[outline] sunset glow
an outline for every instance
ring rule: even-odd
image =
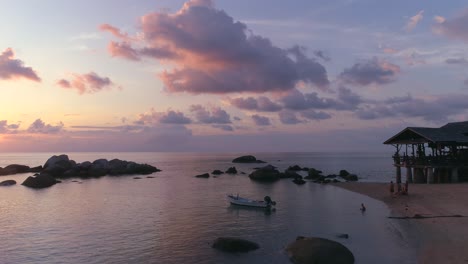
[[[425,126],[438,127],[448,122],[468,120],[468,79],[465,72],[468,62],[468,6],[462,1],[432,4],[401,1],[371,3],[363,1],[295,1],[293,5],[280,1],[230,1],[226,0],[152,1],[110,1],[66,3],[51,0],[32,3],[22,0],[4,4],[1,12],[0,68],[1,106],[0,127],[0,151],[219,151],[224,149],[236,151],[270,151],[383,150],[382,141],[405,126]]]

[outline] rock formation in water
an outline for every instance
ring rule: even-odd
[[[229,167],[228,170],[227,169],[225,173],[230,174],[237,174],[238,172],[236,168],[237,167]]]
[[[239,252],[246,252],[258,249],[259,247],[260,246],[256,243],[248,240],[238,238],[228,237],[221,237],[216,239],[212,245],[212,247],[222,251],[234,253]]]
[[[99,177],[107,175],[115,176],[120,175],[149,174],[160,171],[160,170],[153,166],[146,164],[141,164],[129,161],[114,159],[109,161],[106,159],[99,159],[92,162],[86,161],[81,163],[77,163],[69,158],[67,155],[60,155],[58,156],[54,156],[48,159],[44,166],[42,173],[46,173],[52,175],[53,177],[60,178],[78,177],[80,178]]]
[[[275,181],[279,179],[281,175],[279,171],[272,166],[266,166],[262,168],[259,168],[251,173],[249,176],[250,179],[255,181],[266,182],[271,182]]]
[[[354,264],[354,257],[351,251],[343,245],[337,242],[330,240],[321,238],[309,237],[298,237],[295,242],[292,243],[287,246],[286,251],[293,263],[300,264],[307,264],[311,263],[318,264]]]
[[[55,178],[68,178],[75,177],[82,178],[99,177],[107,175],[115,176],[118,175],[122,175],[149,174],[160,171],[160,170],[153,166],[146,164],[141,164],[124,160],[114,159],[110,161],[103,159],[99,159],[92,162],[87,161],[80,163],[70,160],[68,156],[63,154],[64,155],[53,156],[49,158],[41,169],[39,174],[34,177],[29,177],[21,184],[33,188],[42,188],[49,187],[58,182]]]
[[[251,155],[248,155],[244,156],[238,157],[231,161],[234,163],[266,163],[266,162],[259,160],[255,159],[257,158]]]

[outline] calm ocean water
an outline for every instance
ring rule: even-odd
[[[217,169],[224,170],[233,165],[230,161],[241,154],[155,153],[68,153],[69,157],[79,162],[101,158],[116,158],[151,164],[164,171],[153,174],[154,178],[133,179],[133,175],[84,180],[79,184],[69,179],[48,189],[33,190],[20,185],[0,188],[0,263],[290,263],[283,249],[299,235],[323,237],[339,241],[348,247],[354,254],[358,263],[414,263],[414,258],[403,240],[399,225],[387,218],[389,212],[385,205],[370,198],[335,187],[310,183],[298,187],[288,179],[269,184],[262,184],[250,181],[247,175],[221,175],[217,178],[199,179],[192,176]],[[388,182],[393,177],[390,154],[368,153],[258,153],[254,156],[282,169],[295,164],[321,169],[326,174],[345,169],[360,176],[362,181]],[[229,254],[216,251],[209,246],[218,236],[233,236],[249,239],[260,244],[260,250],[243,254]],[[243,196],[260,199],[267,194],[278,202],[276,211],[268,215],[261,211],[230,206],[225,198],[227,193],[238,193]],[[0,167],[15,163],[33,166],[42,165],[51,155],[60,153],[2,153],[0,157]],[[14,179],[21,183],[29,174],[2,176],[0,180]],[[235,164],[238,170],[248,173],[257,165]],[[368,210],[363,214],[358,210],[361,203],[366,204]],[[350,239],[336,238],[339,233],[349,233]]]

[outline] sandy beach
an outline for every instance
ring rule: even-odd
[[[419,263],[468,263],[468,244],[466,243],[468,236],[468,184],[410,184],[409,189],[409,195],[403,195],[391,196],[389,189],[389,184],[383,183],[340,183],[334,185],[348,190],[362,194],[381,201],[388,205],[391,211],[391,217],[410,217],[407,219],[392,219],[400,224],[405,232],[404,237],[410,245],[415,248]],[[426,218],[413,218],[416,214]],[[459,215],[464,217],[452,217],[455,215]]]

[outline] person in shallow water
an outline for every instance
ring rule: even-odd
[[[361,204],[361,209],[360,207],[361,212],[365,212],[366,210],[366,208],[362,202]]]

